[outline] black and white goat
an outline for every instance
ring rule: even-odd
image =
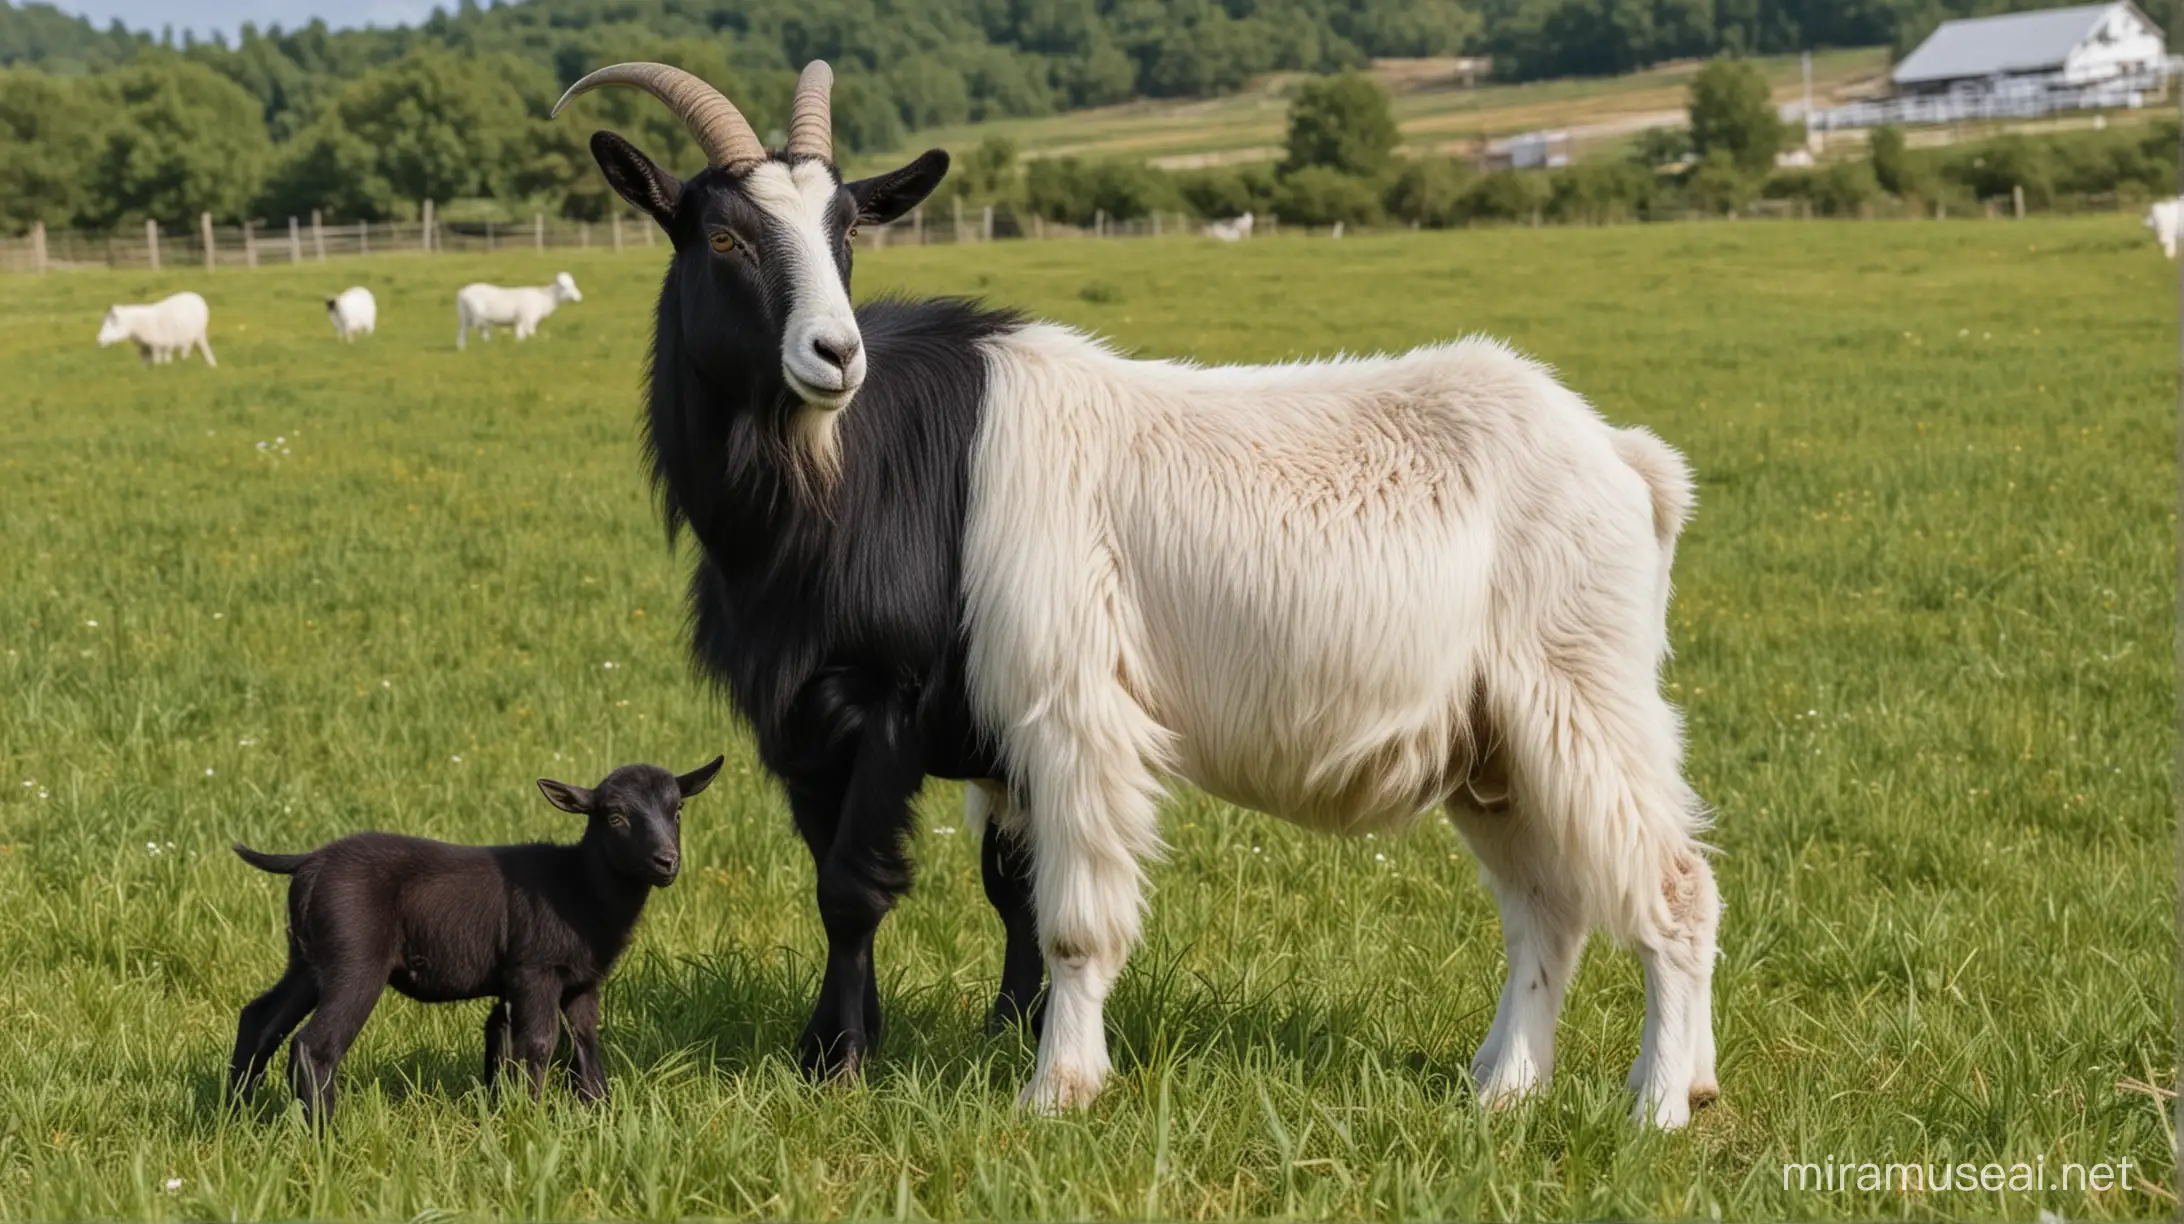
[[[1473,1070],[1484,1101],[1522,1096],[1551,1074],[1555,1020],[1588,929],[1603,926],[1643,957],[1649,1003],[1632,1084],[1643,1120],[1674,1127],[1716,1090],[1709,1002],[1719,901],[1698,834],[1703,809],[1681,775],[1681,725],[1658,689],[1672,551],[1692,498],[1681,456],[1645,431],[1615,429],[1539,365],[1476,339],[1370,359],[1234,368],[1126,360],[1086,334],[950,301],[849,303],[855,228],[900,216],[939,183],[948,160],[937,150],[878,177],[843,183],[832,164],[827,67],[813,63],[800,81],[786,149],[768,153],[726,98],[678,69],[631,63],[591,73],[562,99],[611,83],[646,88],[684,118],[711,164],[682,183],[612,132],[591,139],[609,184],[661,224],[676,248],[657,307],[649,439],[671,529],[689,525],[703,547],[693,587],[696,653],[750,720],[818,865],[817,896],[831,946],[821,998],[802,1045],[808,1067],[827,1073],[855,1066],[879,1029],[871,954],[875,926],[908,883],[908,803],[926,775],[985,780],[987,886],[1010,929],[1000,1015],[1036,992],[1043,959],[1053,978],[1028,1102],[1045,1109],[1089,1102],[1107,1079],[1103,1003],[1141,929],[1142,862],[1160,849],[1155,810],[1164,774],[1312,827],[1357,833],[1445,809],[1479,857],[1502,911],[1510,978]]]

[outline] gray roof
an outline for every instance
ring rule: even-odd
[[[2101,17],[2120,5],[2121,0],[2105,3],[1946,21],[1893,69],[1892,78],[1897,84],[1911,84],[2060,69],[2071,52],[2088,37]]]

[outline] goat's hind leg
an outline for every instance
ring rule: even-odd
[[[1682,777],[1678,725],[1673,711],[1658,695],[1650,667],[1621,674],[1608,665],[1599,673],[1582,681],[1543,670],[1544,680],[1527,688],[1532,707],[1512,712],[1506,725],[1517,799],[1547,832],[1549,854],[1567,872],[1583,914],[1638,951],[1645,970],[1647,1006],[1638,1059],[1629,1074],[1640,1120],[1669,1129],[1687,1123],[1693,1106],[1714,1096],[1711,984],[1719,904],[1710,867],[1695,836],[1702,823],[1699,802]]]
[[[242,1009],[229,1071],[228,1088],[231,1100],[241,1100],[256,1088],[274,1052],[318,1002],[318,987],[309,965],[292,952],[282,979]]]
[[[1508,971],[1493,1020],[1470,1069],[1479,1102],[1495,1107],[1544,1089],[1553,1075],[1558,1018],[1587,934],[1585,918],[1554,845],[1531,811],[1507,801],[1489,808],[1472,802],[1451,803],[1449,817],[1479,860],[1500,912]]]

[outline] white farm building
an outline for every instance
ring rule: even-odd
[[[2069,110],[2137,107],[2162,90],[2174,69],[2163,32],[2129,0],[1946,21],[1891,70],[1892,97],[1818,112],[1813,126],[1824,129],[1872,126],[1883,123],[1945,123],[1976,119],[2025,118]]]

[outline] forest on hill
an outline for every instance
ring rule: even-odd
[[[95,26],[42,4],[0,5],[0,224],[110,225],[144,217],[279,215],[318,207],[349,218],[404,216],[422,199],[519,201],[578,216],[606,207],[581,139],[600,123],[621,127],[670,164],[688,164],[694,150],[660,108],[619,93],[584,99],[578,120],[549,125],[544,114],[562,87],[593,65],[633,57],[677,63],[721,85],[765,133],[780,122],[795,69],[815,57],[837,66],[837,138],[854,151],[901,147],[918,128],[991,118],[1048,114],[1132,99],[1221,95],[1268,71],[1336,72],[1378,57],[1490,54],[1499,79],[1615,74],[1666,59],[1860,45],[1908,46],[1945,18],[2034,5],[2002,0],[538,0],[489,5],[464,0],[415,26],[390,29],[242,29],[239,39]],[[2145,0],[2149,15],[2166,26],[2174,0]]]

